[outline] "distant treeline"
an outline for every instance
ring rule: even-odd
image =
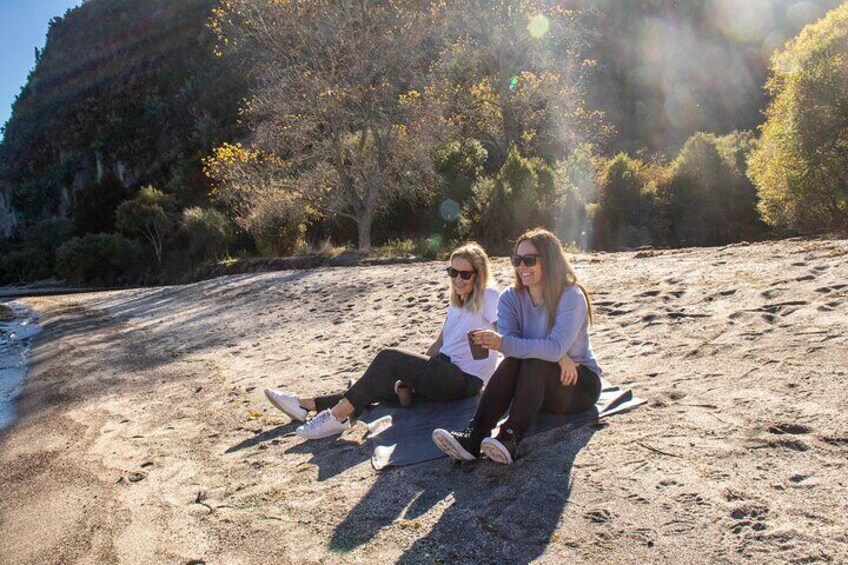
[[[14,105],[0,149],[0,230],[8,236],[0,245],[0,280],[14,282],[58,275],[73,283],[153,282],[185,279],[204,262],[236,256],[339,252],[333,244],[355,243],[361,251],[437,254],[457,240],[473,238],[502,253],[518,232],[535,224],[550,227],[575,248],[611,250],[651,246],[715,245],[779,234],[846,230],[848,214],[848,5],[811,24],[840,2],[632,1],[459,0],[455,2],[318,0],[307,3],[263,0],[144,0],[91,0],[51,22],[46,45]]]

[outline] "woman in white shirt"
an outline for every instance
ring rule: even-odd
[[[497,320],[498,290],[488,287],[490,267],[488,258],[482,247],[472,242],[461,246],[452,253],[447,273],[450,278],[450,303],[442,330],[425,355],[393,348],[380,351],[360,379],[343,393],[311,398],[300,398],[297,394],[271,389],[265,389],[266,396],[272,404],[295,420],[306,421],[309,412],[317,412],[316,416],[296,429],[297,434],[308,439],[318,439],[338,434],[350,427],[350,418],[357,416],[367,405],[384,400],[395,400],[411,392],[433,401],[445,402],[477,395],[496,369],[497,352],[491,351],[482,359],[473,359],[467,335],[470,330],[492,329]]]

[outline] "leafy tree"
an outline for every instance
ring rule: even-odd
[[[766,222],[780,229],[811,231],[848,228],[848,4],[829,12],[823,20],[805,28],[799,36],[773,57],[770,77],[766,87],[773,100],[767,110],[759,146],[753,153],[750,163],[750,175],[759,190],[761,211]]]
[[[432,14],[429,0],[387,2],[348,0],[317,0],[309,2],[275,2],[268,0],[235,0],[222,6],[213,23],[223,42],[235,46],[237,53],[256,77],[257,87],[245,108],[245,118],[249,128],[251,149],[275,157],[263,163],[280,169],[280,175],[290,179],[284,190],[295,190],[318,210],[351,219],[357,224],[359,250],[370,250],[372,225],[379,212],[395,195],[427,189],[432,173],[427,123],[422,116],[424,78],[432,57],[429,47]]]
[[[116,212],[116,225],[121,232],[131,236],[141,236],[150,243],[154,250],[157,259],[157,263],[161,264],[164,238],[172,231],[174,223],[173,216],[175,206],[173,197],[151,186],[144,186],[134,199],[126,201],[119,206]]]
[[[648,244],[650,240],[648,226],[651,213],[651,204],[652,188],[648,183],[645,173],[645,164],[624,154],[619,154],[608,161],[599,175],[598,188],[598,200],[593,219],[594,245],[600,249],[611,250]]]
[[[432,84],[429,91],[455,137],[479,139],[489,155],[488,172],[497,171],[503,166],[512,147],[517,146],[524,155],[536,156],[552,162],[568,153],[577,144],[590,138],[602,138],[607,132],[600,113],[586,111],[581,87],[582,68],[579,57],[583,38],[577,24],[577,13],[541,0],[462,0],[450,3],[444,25],[447,44],[433,68]]]
[[[551,213],[559,197],[555,189],[555,173],[543,160],[524,157],[513,146],[502,169],[494,178],[484,176],[473,187],[473,198],[466,204],[461,220],[461,229],[466,236],[480,240],[496,251],[506,251],[509,246],[509,241],[528,228],[539,225],[551,227],[553,220]]]
[[[124,187],[118,178],[111,174],[107,174],[98,182],[92,184],[73,196],[72,214],[77,233],[81,234],[92,233],[107,233],[116,230],[116,220],[115,215],[117,207],[132,195],[132,190]]]
[[[750,134],[730,134],[722,138],[700,132],[689,139],[671,166],[671,176],[660,197],[667,220],[669,243],[677,245],[720,245],[748,238],[756,237],[759,227],[756,190],[746,175],[743,167],[753,142]]]

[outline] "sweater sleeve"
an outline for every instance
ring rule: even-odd
[[[520,332],[510,331],[502,331],[504,336],[501,351],[505,356],[519,358],[535,358],[557,363],[570,348],[579,334],[587,319],[587,306],[582,293],[578,288],[576,292],[569,289],[563,295],[560,300],[555,323],[545,339],[525,339],[520,337]],[[519,325],[516,318],[515,326]],[[502,317],[499,316],[499,325]]]

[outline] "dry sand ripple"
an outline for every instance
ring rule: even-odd
[[[555,430],[527,440],[523,457],[510,469],[487,463],[457,466],[442,460],[376,474],[370,467],[364,426],[358,424],[340,438],[304,443],[293,435],[294,425],[264,401],[261,389],[272,385],[311,394],[337,390],[361,372],[378,349],[393,345],[423,352],[438,331],[447,299],[443,263],[295,271],[225,277],[185,286],[28,299],[42,316],[44,331],[32,349],[32,371],[20,400],[21,420],[0,439],[0,563],[123,563],[548,562],[845,562],[848,558],[848,497],[846,487],[848,376],[848,241],[788,241],[718,248],[578,255],[574,265],[595,293],[596,315],[593,344],[611,382],[633,387],[650,403],[605,424]],[[500,283],[510,282],[507,261],[495,261]]]

